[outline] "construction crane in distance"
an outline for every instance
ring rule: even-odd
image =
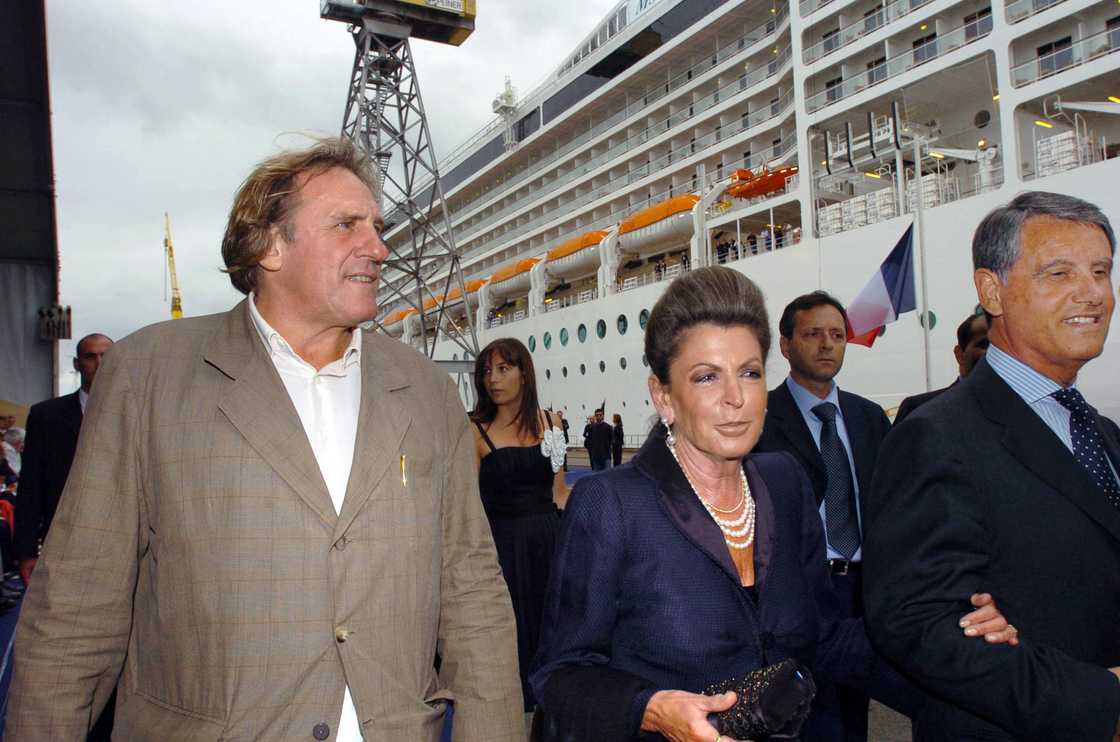
[[[172,319],[181,319],[183,315],[180,290],[177,278],[169,216],[165,211],[165,233],[164,244],[166,256],[167,266],[171,289],[171,313]]]

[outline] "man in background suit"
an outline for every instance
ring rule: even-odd
[[[453,379],[422,356],[391,338],[359,328],[376,315],[379,270],[386,257],[373,166],[347,139],[331,139],[305,150],[278,154],[257,166],[235,196],[221,250],[228,274],[247,298],[227,313],[154,324],[119,342],[106,357],[90,402],[75,463],[16,630],[16,659],[5,737],[8,742],[79,740],[115,685],[119,690],[114,735],[133,742],[186,742],[206,739],[436,742],[453,701],[455,742],[512,742],[525,739],[512,608],[478,493],[471,431]]]
[[[95,333],[84,337],[77,343],[73,366],[80,376],[80,388],[74,393],[37,403],[29,411],[18,492],[13,552],[24,582],[29,584],[39,556],[39,549],[48,532],[73,461],[84,411],[88,401],[91,387],[105,352],[112,346],[112,340],[103,334]]]
[[[1111,278],[1116,239],[1107,218],[1094,205],[1066,195],[1028,191],[984,217],[973,238],[974,281],[980,302],[991,317],[989,352],[968,377],[911,416],[886,441],[866,504],[867,627],[878,648],[932,695],[917,721],[918,740],[1068,740],[1110,742],[1120,729],[1120,620],[1120,480],[1120,429],[1094,411],[1075,388],[1079,369],[1102,352],[1115,302]],[[961,635],[957,614],[977,588],[993,593],[1005,617],[1021,631],[1022,643],[1016,648],[973,642]]]
[[[907,416],[922,405],[938,396],[967,376],[987,351],[989,320],[985,313],[969,315],[957,328],[957,344],[954,348],[954,355],[958,364],[959,378],[947,387],[907,397],[900,404],[894,420],[895,426]]]
[[[764,429],[756,451],[790,451],[809,476],[825,528],[829,571],[841,605],[850,617],[862,617],[862,534],[859,497],[869,489],[880,445],[891,425],[879,404],[839,389],[833,380],[843,366],[847,340],[847,316],[842,303],[820,290],[795,298],[784,310],[779,322],[780,350],[790,363],[790,376],[769,395]],[[868,696],[840,686],[821,689],[819,705],[807,724],[807,736],[835,738],[837,725],[843,726],[843,740],[863,742],[867,739]]]
[[[604,421],[604,410],[600,408],[595,411],[592,421],[589,425],[589,430],[585,433],[591,469],[595,471],[605,470],[610,466],[611,457],[612,427]]]

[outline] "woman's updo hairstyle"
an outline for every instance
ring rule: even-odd
[[[763,294],[756,284],[740,272],[726,267],[716,266],[693,270],[673,280],[652,309],[645,331],[644,349],[651,371],[663,385],[669,384],[669,368],[677,354],[683,334],[696,325],[706,323],[722,327],[744,326],[752,331],[759,342],[764,364],[767,358],[771,341],[770,325]]]

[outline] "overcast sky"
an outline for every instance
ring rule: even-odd
[[[240,297],[220,270],[220,239],[233,194],[254,163],[281,148],[306,145],[299,133],[336,134],[340,125],[355,48],[344,24],[320,20],[317,0],[266,2],[116,0],[109,4],[72,0],[47,0],[54,159],[61,262],[61,301],[74,307],[74,339],[96,330],[117,338],[170,316],[164,288],[163,213],[169,211],[185,314],[196,315],[228,310]],[[605,15],[615,0],[480,0],[476,31],[460,48],[414,41],[413,51],[437,155],[447,153],[493,118],[489,105],[509,74],[520,95],[528,94]],[[77,387],[76,374],[67,374],[59,382],[64,393]],[[63,359],[73,356],[73,343],[62,343]]]

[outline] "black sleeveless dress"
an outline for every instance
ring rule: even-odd
[[[480,461],[479,480],[481,499],[491,527],[499,562],[510,593],[517,626],[519,661],[525,711],[534,710],[536,702],[528,683],[528,676],[538,645],[546,590],[559,522],[559,513],[552,499],[553,470],[550,458],[544,455],[540,445],[495,448],[482,426],[475,423],[491,452]]]

